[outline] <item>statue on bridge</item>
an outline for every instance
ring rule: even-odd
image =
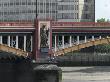
[[[45,26],[47,25],[42,25],[42,27],[40,29],[40,47],[44,48],[49,47],[48,41],[49,31],[49,29]]]

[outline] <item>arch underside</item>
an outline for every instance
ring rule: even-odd
[[[55,56],[63,55],[70,52],[77,51],[81,49],[85,48],[96,45],[105,44],[109,44],[110,42],[110,38],[108,37],[100,39],[96,39],[93,41],[94,40],[88,41],[85,43],[80,44],[76,45],[71,46],[73,47],[64,48],[66,49],[61,49],[55,52],[53,52]]]
[[[13,47],[9,47],[9,46],[4,44],[0,44],[0,51],[3,52],[1,51],[6,52],[18,55],[19,56],[25,56],[25,57],[29,54],[27,52],[20,49],[17,49]]]

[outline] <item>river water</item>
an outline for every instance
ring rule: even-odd
[[[86,66],[91,65],[96,65],[94,66],[101,65],[110,65],[110,53],[98,53],[94,52],[92,53],[88,53],[74,52],[75,53],[70,53],[66,54],[63,56],[61,56],[57,57],[57,60],[60,64],[60,62],[64,64],[62,65],[68,65],[66,66],[71,65],[88,65]]]
[[[62,82],[110,82],[110,66],[88,66],[90,67],[87,66],[85,67],[61,67],[62,71],[63,71],[62,76]]]

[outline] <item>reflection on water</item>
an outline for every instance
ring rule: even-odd
[[[66,65],[64,64],[69,65],[109,65],[110,61],[110,53],[98,53],[92,52],[94,53],[90,52],[92,53],[85,53],[77,52],[73,52],[75,53],[69,53],[64,55],[66,56],[60,56],[56,58],[57,62],[61,63],[62,65]]]

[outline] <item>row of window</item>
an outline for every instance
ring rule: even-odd
[[[58,0],[56,1],[63,2],[78,2],[80,0]]]
[[[56,16],[58,16],[53,13],[50,14],[46,13],[44,14],[46,15],[42,14],[38,14],[38,18],[42,19],[47,18],[47,19],[50,18],[54,20],[56,20]]]
[[[77,5],[59,5],[58,8],[58,10],[78,10],[79,8],[79,6]]]
[[[57,13],[57,11],[51,10],[53,11],[49,10],[45,10],[47,11],[41,10],[39,10],[38,13]]]
[[[78,13],[56,13],[58,19],[78,19],[79,17],[78,18]],[[25,13],[30,14],[32,13],[28,11],[28,12],[29,13],[25,12],[20,13],[22,12],[0,12],[0,16],[4,16],[3,15],[5,16],[12,15],[19,15]],[[84,13],[83,18],[88,19],[90,18],[90,15],[89,14],[85,14]],[[44,14],[48,15],[50,14],[46,13]],[[51,13],[54,15],[55,15],[55,13]],[[35,14],[34,12],[33,14]]]
[[[57,16],[58,19],[78,19],[79,17],[78,13],[59,13]]]
[[[4,19],[0,18],[0,22],[10,22],[8,21],[12,22],[15,21],[13,22],[18,21],[20,22],[21,21],[34,21],[35,18],[33,19],[28,18],[30,19],[15,19],[17,18],[13,19]]]
[[[19,11],[7,12],[0,12],[0,15],[12,15],[19,14],[28,13],[26,14],[31,13],[36,13],[36,11],[34,10],[28,10],[26,11]]]
[[[13,20],[20,19],[26,19],[31,18],[29,19],[33,18],[33,15],[35,18],[35,15],[31,14],[25,15],[21,14],[23,15],[13,15],[15,16],[11,15],[7,16],[8,15],[0,16],[0,20],[2,18],[3,19],[7,19],[8,21],[9,18]]]
[[[37,3],[37,5],[41,5],[41,6],[46,5],[49,6],[47,5],[52,5],[53,6],[57,4],[55,3],[49,3],[45,2],[47,3]]]
[[[56,0],[36,0],[38,4],[39,3],[56,3],[58,1]]]
[[[40,10],[38,9],[43,10],[51,10],[49,11],[54,10],[54,11],[58,8],[55,6],[50,6],[52,7],[48,6],[44,6],[46,7],[40,6],[38,6],[37,9]]]
[[[23,2],[16,2],[12,3],[0,3],[0,6],[8,6],[21,5],[36,5],[36,2],[27,2],[29,3]]]
[[[46,13],[46,18],[48,18],[52,17],[53,19],[79,19],[78,13],[61,13],[57,15],[52,14],[52,16],[50,16],[47,14]],[[3,19],[0,15],[0,21],[16,21],[14,20],[18,21],[23,20],[27,21],[30,20],[34,20],[35,19],[35,15],[30,15],[32,14],[25,16],[24,18],[20,18],[19,15],[14,15],[12,19],[9,18],[11,17],[4,16],[4,17]],[[90,19],[90,15],[86,14],[84,14],[84,19]],[[40,18],[42,18],[41,16]],[[39,16],[39,15],[38,14],[38,16]],[[34,16],[34,17],[33,18],[33,16]],[[56,17],[57,17],[58,18],[56,18]]]

